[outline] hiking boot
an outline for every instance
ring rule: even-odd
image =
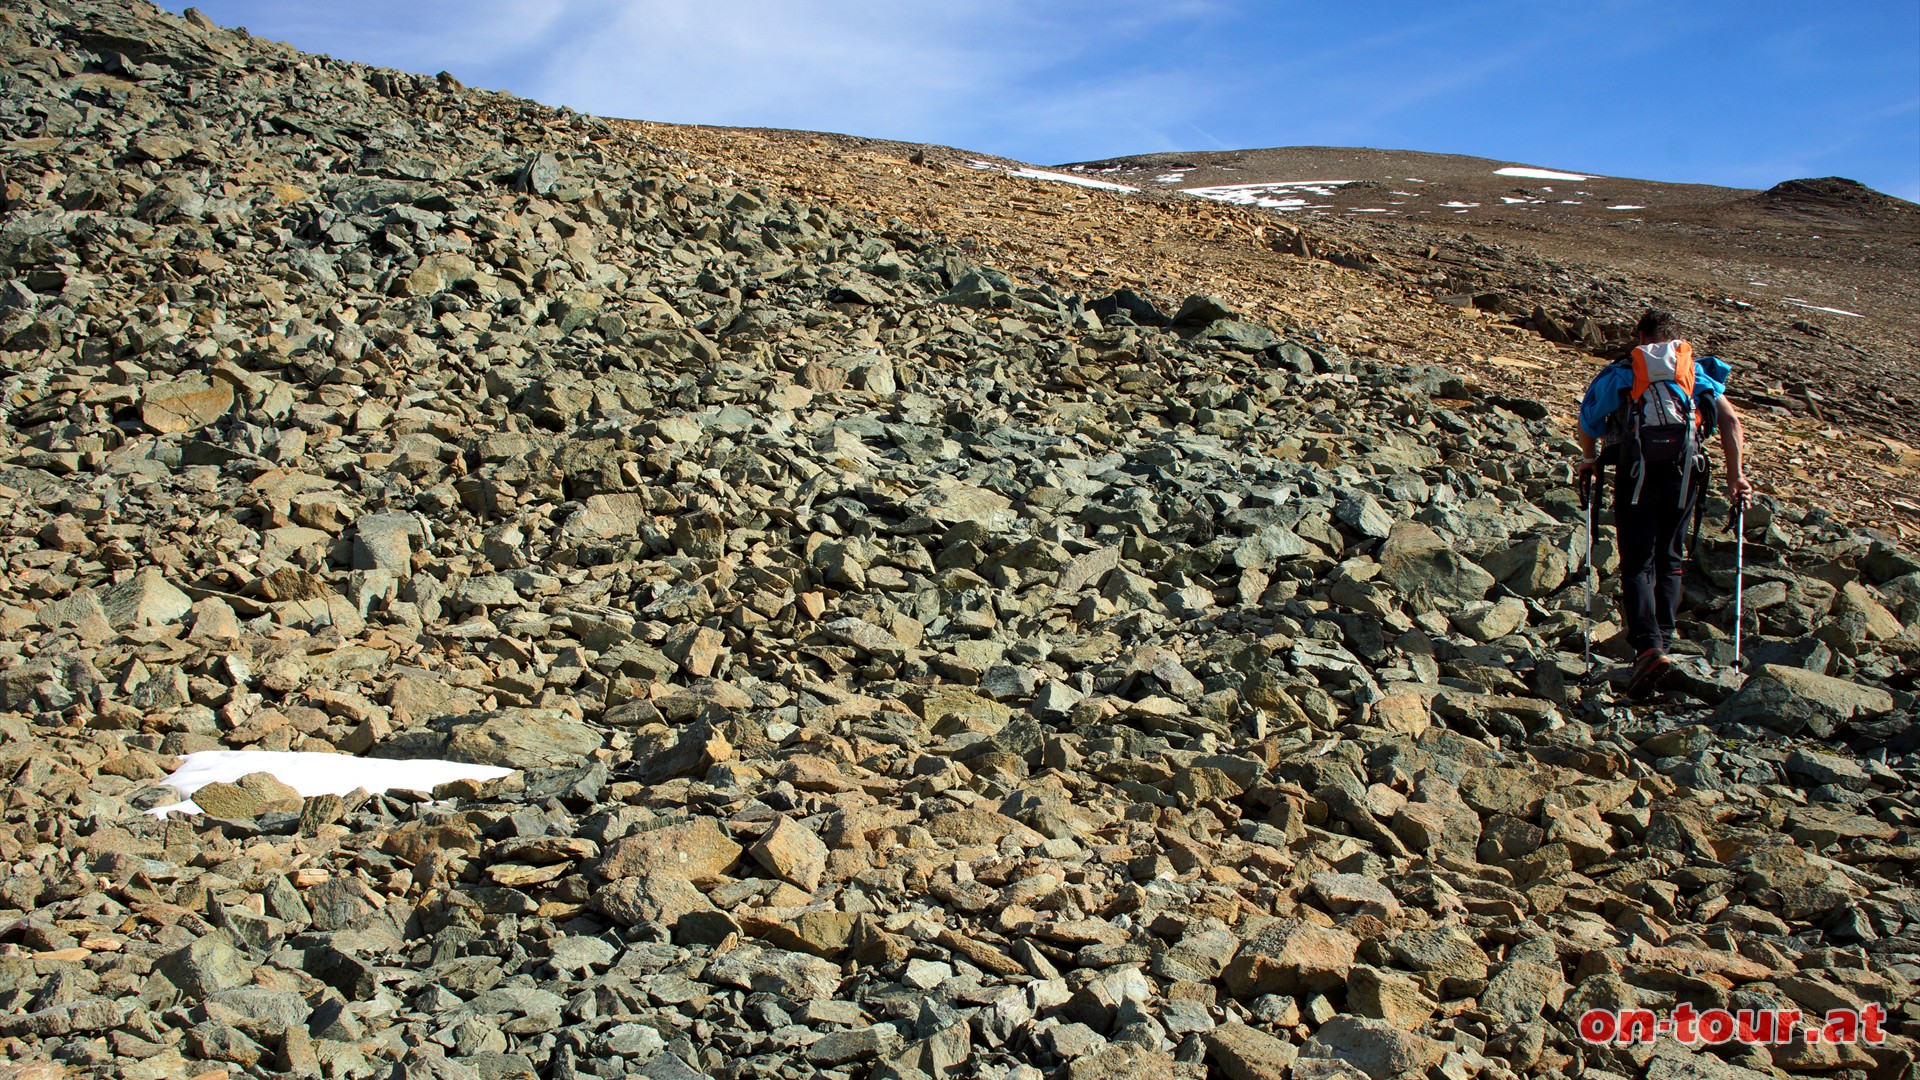
[[[1630,698],[1641,699],[1653,695],[1657,690],[1664,676],[1668,674],[1672,666],[1670,658],[1658,648],[1644,651],[1637,659],[1630,675],[1627,687],[1627,694]]]

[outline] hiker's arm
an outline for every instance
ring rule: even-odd
[[[1594,472],[1597,459],[1599,438],[1604,433],[1606,417],[1617,407],[1618,388],[1614,384],[1618,380],[1610,378],[1612,369],[1604,369],[1589,385],[1579,410],[1576,434],[1582,457],[1576,468],[1576,476],[1584,483],[1585,477]]]
[[[1719,431],[1723,444],[1730,499],[1737,504],[1743,504],[1751,497],[1752,485],[1743,472],[1743,431],[1737,411],[1723,393],[1715,398]]]
[[[1597,439],[1582,430],[1576,434],[1581,451],[1581,460],[1576,471],[1582,473],[1592,470],[1597,459]]]

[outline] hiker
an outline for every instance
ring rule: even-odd
[[[1601,466],[1614,468],[1614,508],[1621,560],[1622,602],[1628,640],[1636,655],[1626,690],[1630,698],[1651,695],[1672,664],[1666,651],[1671,644],[1681,595],[1685,537],[1689,520],[1695,517],[1711,469],[1700,442],[1717,429],[1722,441],[1730,501],[1744,507],[1753,490],[1742,468],[1743,439],[1739,417],[1725,395],[1730,369],[1726,363],[1712,356],[1695,358],[1673,314],[1649,309],[1636,327],[1637,346],[1628,357],[1605,367],[1589,384],[1580,410],[1578,439],[1582,454],[1576,470],[1582,492],[1597,498]]]

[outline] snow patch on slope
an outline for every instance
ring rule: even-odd
[[[1284,210],[1301,209],[1325,209],[1324,205],[1315,205],[1299,194],[1303,192],[1325,198],[1333,196],[1335,189],[1355,182],[1343,180],[1339,181],[1300,181],[1213,186],[1180,189],[1186,194],[1201,198],[1238,205]]]
[[[1139,192],[1139,188],[1090,178],[1083,176],[1029,168],[1015,169],[980,160],[972,160],[967,163],[970,168],[981,171],[999,171],[1013,177],[1063,183],[1082,187],[1126,193]]]
[[[175,813],[199,814],[202,810],[190,797],[210,782],[232,783],[255,772],[267,772],[306,797],[328,794],[343,795],[360,788],[376,794],[392,790],[428,791],[438,785],[459,780],[487,781],[510,775],[513,769],[434,759],[399,760],[362,758],[342,754],[243,750],[201,751],[185,755],[180,766],[160,783],[180,792],[183,802],[150,808],[146,813],[161,819]]]
[[[1522,167],[1506,167],[1494,170],[1494,175],[1533,179],[1578,181],[1592,179],[1592,176],[1541,169]]]

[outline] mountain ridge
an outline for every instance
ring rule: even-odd
[[[1629,193],[1679,192],[1667,217],[1539,224],[1540,206],[1519,207],[1498,218],[1419,226],[1362,215],[1283,213],[1192,199],[1173,185],[1149,183],[1169,159],[1188,162],[1205,155],[1148,155],[1127,172],[1091,174],[1141,187],[1141,216],[1081,213],[1128,197],[1102,194],[1043,200],[1064,185],[969,168],[976,160],[1018,169],[1028,165],[959,150],[828,134],[639,123],[636,129],[661,142],[690,148],[731,170],[952,232],[966,233],[1065,289],[1096,287],[1110,280],[1175,300],[1193,290],[1222,290],[1247,304],[1285,313],[1289,258],[1307,249],[1319,261],[1364,274],[1353,306],[1340,305],[1336,291],[1319,293],[1333,307],[1379,319],[1404,310],[1422,312],[1421,330],[1350,339],[1363,348],[1399,349],[1478,377],[1468,357],[1519,353],[1547,376],[1540,391],[1569,423],[1594,358],[1610,359],[1630,343],[1630,329],[1646,306],[1657,303],[1679,312],[1701,344],[1736,363],[1735,399],[1753,412],[1756,480],[1896,530],[1915,528],[1920,502],[1905,475],[1920,458],[1920,307],[1899,284],[1903,265],[1920,274],[1920,233],[1859,230],[1825,243],[1776,234],[1768,211],[1739,204],[1753,192],[1629,180]],[[1542,181],[1492,177],[1495,160],[1441,156],[1485,191],[1507,191]],[[1280,161],[1265,181],[1298,181],[1312,164],[1357,153],[1335,149]],[[1525,330],[1539,342],[1520,349],[1503,332],[1489,338],[1470,331],[1483,323]],[[1397,297],[1410,288],[1450,311],[1371,294],[1375,284]],[[1099,249],[1103,229],[1125,241],[1125,260]],[[1036,198],[1074,211],[1074,226],[1062,229],[1058,213],[1031,205]],[[1369,163],[1432,161],[1370,150]],[[1738,206],[1731,226],[1713,217],[1729,201]],[[961,187],[973,195],[944,206],[939,196]],[[1821,310],[1870,308],[1872,318]],[[1835,444],[1836,423],[1856,436]],[[1005,188],[1033,193],[1008,199]]]

